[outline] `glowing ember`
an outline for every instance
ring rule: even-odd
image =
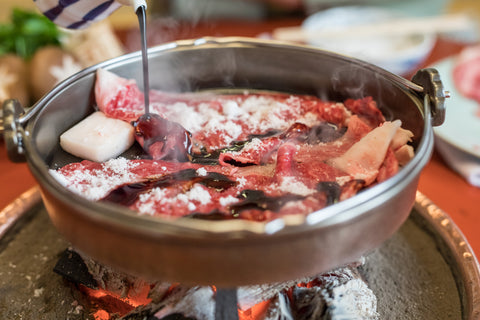
[[[243,311],[239,309],[239,320],[250,320],[263,319],[270,305],[270,300],[266,300],[259,303],[247,310]]]
[[[121,297],[111,292],[101,289],[91,289],[80,284],[80,290],[84,292],[92,304],[99,309],[93,314],[95,320],[109,320],[111,314],[117,314],[123,316],[140,306],[147,305],[152,301],[147,297],[150,290],[150,286],[144,286],[137,296],[133,297],[131,296]]]
[[[94,319],[97,320],[108,320],[110,319],[110,315],[107,311],[103,310],[97,310],[93,315]]]

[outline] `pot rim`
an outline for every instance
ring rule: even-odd
[[[53,194],[59,200],[74,207],[91,220],[137,234],[155,238],[167,237],[192,238],[200,239],[206,237],[217,239],[232,240],[246,238],[281,236],[295,233],[321,229],[356,219],[369,213],[359,207],[371,207],[386,200],[400,188],[418,176],[430,157],[433,147],[433,131],[431,123],[430,104],[426,97],[422,103],[415,93],[423,91],[422,87],[372,64],[353,58],[305,45],[288,44],[284,42],[237,37],[221,38],[209,38],[183,40],[157,46],[148,50],[150,55],[164,52],[182,50],[194,50],[212,47],[248,46],[253,47],[286,47],[297,50],[317,52],[356,64],[379,74],[398,86],[415,101],[424,118],[424,130],[414,157],[393,177],[377,185],[370,187],[353,197],[306,215],[289,215],[266,222],[260,222],[241,220],[217,221],[208,221],[193,219],[168,219],[141,215],[130,209],[114,204],[90,201],[70,191],[63,186],[50,174],[45,162],[39,155],[31,138],[35,120],[30,122],[32,115],[43,109],[46,104],[66,88],[84,77],[93,73],[99,68],[112,68],[124,62],[141,58],[141,52],[130,53],[89,67],[63,81],[34,105],[20,121],[26,124],[24,139],[27,160],[34,176],[41,182],[41,186]]]

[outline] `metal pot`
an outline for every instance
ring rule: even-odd
[[[442,124],[444,114],[444,93],[437,72],[432,69],[419,70],[411,82],[363,61],[310,47],[243,38],[204,38],[167,44],[148,50],[152,87],[163,90],[191,91],[222,88],[247,88],[313,94],[325,99],[342,101],[347,98],[357,98],[369,95],[375,99],[388,119],[401,119],[404,127],[414,132],[415,157],[393,177],[349,199],[305,216],[290,216],[265,223],[245,221],[227,221],[167,220],[137,215],[128,209],[111,204],[91,202],[65,189],[49,174],[48,169],[66,164],[73,159],[59,148],[59,135],[93,111],[93,89],[96,69],[101,67],[127,78],[141,79],[141,56],[138,52],[107,61],[84,70],[61,83],[25,113],[14,100],[4,104],[4,135],[10,157],[15,161],[24,155],[33,174],[39,183],[44,203],[55,226],[78,250],[106,264],[145,278],[226,287],[290,280],[322,272],[354,260],[376,247],[393,234],[407,218],[414,203],[420,172],[428,161],[433,148],[433,125]]]

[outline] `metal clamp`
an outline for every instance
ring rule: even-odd
[[[2,129],[7,152],[9,159],[13,162],[24,162],[26,158],[25,157],[25,151],[23,146],[23,142],[24,130],[22,125],[20,124],[19,119],[20,115],[23,114],[24,110],[18,100],[11,99],[5,101],[3,105],[3,115],[2,113],[3,122],[0,122],[0,129]]]
[[[423,94],[427,95],[430,103],[432,119],[432,126],[439,126],[444,122],[446,109],[445,108],[445,99],[449,97],[447,92],[445,91],[438,72],[435,68],[427,68],[425,69],[421,69],[412,77],[412,82],[419,85],[423,87]]]

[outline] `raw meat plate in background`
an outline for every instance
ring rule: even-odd
[[[468,98],[464,96],[456,89],[452,74],[456,61],[456,57],[450,57],[439,62],[431,67],[437,69],[440,74],[444,88],[450,92],[450,98],[447,99],[446,104],[447,109],[445,122],[440,126],[433,128],[436,136],[453,146],[468,154],[472,155],[480,159],[480,104],[476,101]]]

